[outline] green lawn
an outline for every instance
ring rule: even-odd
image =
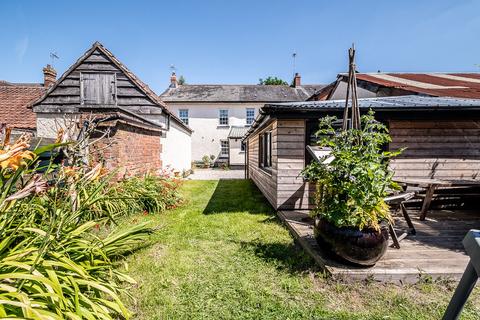
[[[187,181],[181,189],[187,202],[179,208],[160,214],[129,218],[128,223],[149,221],[160,229],[153,237],[152,244],[129,257],[127,261],[130,274],[139,282],[131,291],[136,300],[131,302],[131,309],[137,313],[136,319],[439,319],[453,291],[454,284],[447,281],[433,283],[424,277],[418,284],[401,286],[365,282],[350,283],[325,279],[310,258],[295,246],[292,238],[276,217],[272,209],[255,186],[248,181],[223,180],[219,181]],[[480,296],[477,290],[464,311],[463,319],[480,319]]]

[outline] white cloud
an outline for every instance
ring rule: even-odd
[[[18,62],[21,63],[23,62],[23,59],[28,49],[29,45],[29,38],[28,36],[24,36],[23,38],[17,41],[15,49]]]

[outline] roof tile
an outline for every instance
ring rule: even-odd
[[[35,100],[42,96],[46,89],[41,84],[15,84],[2,81],[0,84],[0,123],[5,124],[11,127],[19,129],[35,129],[36,125],[36,120],[35,113],[28,106]]]
[[[307,85],[296,88],[284,85],[181,85],[176,88],[170,88],[160,95],[161,99],[166,102],[178,102],[183,101],[196,102],[277,102],[300,101],[304,101],[317,91],[324,87],[321,85]]]

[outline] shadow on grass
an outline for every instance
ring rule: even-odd
[[[292,273],[304,272],[310,270],[317,271],[318,268],[312,258],[305,253],[293,243],[288,244],[280,243],[264,243],[259,241],[243,242],[239,242],[242,250],[251,253],[269,263],[275,265],[277,269],[286,270]]]
[[[226,180],[220,179],[213,194],[203,212],[203,214],[209,214],[235,212],[248,212],[254,214],[274,214],[274,210],[264,197],[259,189],[250,180]]]

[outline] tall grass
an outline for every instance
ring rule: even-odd
[[[10,146],[7,141],[0,150],[0,318],[53,319],[108,319],[129,318],[131,314],[119,297],[126,293],[123,282],[134,284],[134,280],[114,267],[114,262],[147,241],[152,230],[145,225],[133,225],[121,229],[114,228],[105,234],[96,231],[97,227],[122,215],[145,210],[149,212],[161,211],[177,201],[176,190],[165,191],[169,179],[152,177],[138,178],[114,184],[107,175],[102,175],[101,167],[97,166],[89,171],[50,165],[40,174],[36,173],[37,153],[53,149],[61,145],[52,145],[32,153],[27,150],[28,145],[23,141]],[[168,202],[161,200],[162,191],[169,194]]]

